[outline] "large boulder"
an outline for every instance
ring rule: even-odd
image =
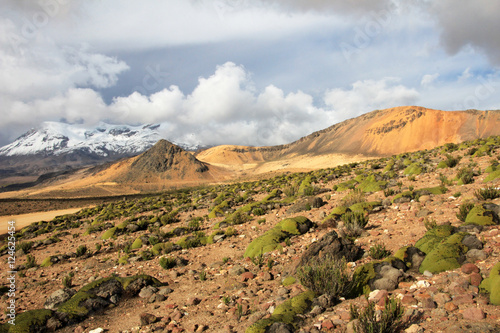
[[[319,241],[312,244],[309,247],[302,256],[296,268],[308,265],[314,260],[325,258],[329,258],[339,260],[343,258],[348,262],[359,260],[363,254],[363,250],[348,239],[340,238],[335,231],[331,231],[320,239]]]

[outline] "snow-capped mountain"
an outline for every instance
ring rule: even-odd
[[[30,130],[10,144],[0,148],[0,156],[22,156],[33,155],[54,156],[75,153],[80,153],[102,157],[127,156],[138,155],[151,147],[163,137],[159,134],[160,124],[140,126],[116,125],[101,123],[95,128],[90,130],[81,126],[57,122],[44,122],[39,128]],[[198,148],[180,144],[181,147],[187,150],[194,150]]]

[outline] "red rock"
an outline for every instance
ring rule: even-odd
[[[481,320],[485,318],[485,315],[483,311],[479,308],[469,308],[464,310],[463,315],[464,319],[478,321],[476,320]]]
[[[480,271],[479,268],[475,265],[471,263],[466,263],[468,264],[464,264],[461,268],[461,271],[466,274],[470,274],[474,272],[477,273],[481,272]]]
[[[403,305],[409,306],[410,305],[417,305],[418,302],[417,301],[413,296],[409,295],[404,295],[401,301]]]
[[[453,302],[449,302],[445,304],[444,307],[446,311],[451,312],[455,311],[458,307],[458,306],[453,303]]]
[[[240,280],[241,282],[245,282],[245,281],[253,279],[256,276],[252,273],[250,272],[246,272],[240,275]]]
[[[482,277],[479,273],[475,272],[474,272],[470,274],[470,283],[473,287],[474,286],[478,287],[482,281]]]
[[[335,328],[335,326],[331,320],[326,320],[321,323],[321,328],[324,329],[329,330]]]
[[[177,308],[177,305],[175,304],[167,304],[164,306],[168,309],[173,309]]]

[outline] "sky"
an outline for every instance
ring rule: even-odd
[[[500,109],[500,19],[500,2],[488,0],[261,0],[140,0],[0,0],[0,145],[8,144],[28,130],[46,121],[59,121],[91,128],[102,122],[133,125],[161,123],[165,138],[189,144],[215,145],[219,144],[270,145],[289,143],[315,131],[374,110],[406,105],[416,105],[443,110]]]

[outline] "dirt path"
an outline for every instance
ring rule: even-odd
[[[0,216],[0,235],[6,234],[8,230],[8,222],[14,220],[16,223],[16,231],[18,231],[22,228],[34,222],[43,221],[43,220],[48,221],[53,219],[54,217],[67,214],[72,214],[77,212],[83,208],[70,208],[72,209],[56,210],[50,211],[25,214],[18,215],[4,216]]]

